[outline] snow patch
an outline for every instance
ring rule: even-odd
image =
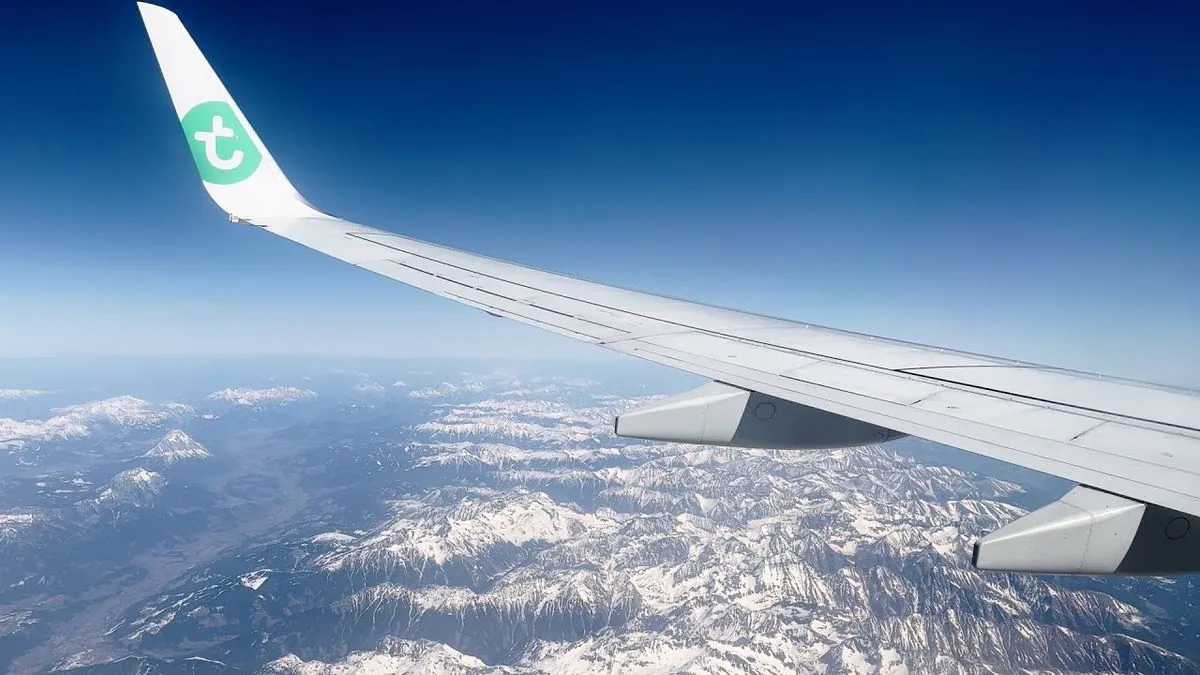
[[[33,513],[0,513],[0,551],[6,546],[22,541],[23,534],[27,532],[40,520],[39,516]]]
[[[334,531],[319,534],[312,537],[311,541],[315,543],[347,544],[355,542],[357,540],[356,536]]]
[[[240,577],[241,584],[251,590],[258,591],[268,579],[269,575],[267,570],[260,570]]]
[[[279,675],[486,675],[515,672],[502,666],[490,667],[481,660],[458,651],[446,645],[423,640],[405,640],[394,638],[386,638],[378,652],[353,652],[341,661],[330,663],[317,660],[305,661],[291,653],[270,663],[264,668],[264,672]]]

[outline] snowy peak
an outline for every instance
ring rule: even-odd
[[[288,675],[350,675],[354,674],[423,675],[485,675],[518,672],[513,669],[502,667],[490,667],[478,658],[464,654],[446,645],[426,640],[406,640],[390,637],[383,639],[378,652],[354,652],[341,661],[333,664],[317,661],[303,661],[292,653],[266,665],[264,672],[269,674]]]
[[[169,464],[190,459],[201,459],[211,457],[207,449],[182,430],[174,429],[167,434],[153,447],[142,456],[143,458],[157,460],[165,464]]]
[[[124,506],[144,507],[152,505],[155,498],[162,493],[168,483],[160,473],[142,467],[121,471],[109,481],[94,500],[88,503],[95,509],[114,509]]]

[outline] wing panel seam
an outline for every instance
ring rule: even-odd
[[[1138,416],[1113,413],[1102,409],[1081,405],[1066,403],[1052,399],[1030,395],[1014,393],[1006,390],[926,375],[918,375],[924,379],[930,380],[951,385],[959,385],[990,393],[1017,397],[1026,400],[1055,405],[1071,409],[1114,416],[1123,420],[1132,420],[1192,432],[1200,433],[1200,427],[1193,427],[1181,424],[1156,420]]]
[[[412,270],[418,273],[433,277],[452,284],[501,299],[508,302],[556,314],[574,320],[593,325],[613,331],[624,332],[619,328],[537,305],[530,302],[526,302],[497,293],[493,291],[469,285],[463,282],[434,273],[394,260],[388,260],[393,264]],[[498,307],[490,306],[500,311],[510,311]],[[534,287],[529,290],[539,290]],[[463,296],[454,296],[467,299]],[[596,336],[592,339],[601,339]]]
[[[696,331],[789,354],[800,355],[851,365],[859,368],[896,375],[936,381],[964,391],[982,391],[1022,400],[1054,405],[1073,411],[1081,411],[1110,416],[1119,420],[1132,420],[1147,424],[1196,433],[1200,433],[1200,428],[1192,427],[1068,403],[933,377],[928,375],[900,370],[883,368],[843,358],[791,348],[782,348],[777,345],[709,329],[670,319],[664,319],[593,301],[574,297],[551,290],[528,284],[498,277],[490,273],[463,267],[457,264],[364,237],[356,233],[346,233],[350,236],[371,244],[391,249],[431,262],[542,293],[666,324],[680,326]],[[499,264],[523,267],[506,261],[492,260]],[[418,271],[430,273],[396,261],[391,261]],[[577,280],[586,283],[596,283],[583,280]],[[613,330],[622,330],[606,326]],[[1021,364],[1027,367],[1031,364]]]

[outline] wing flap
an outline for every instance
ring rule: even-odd
[[[1095,418],[1063,412],[1013,400],[957,389],[947,389],[913,404],[914,408],[933,412],[965,420],[1025,433],[1051,440],[1068,442],[1085,432],[1103,423]]]
[[[1025,397],[1174,426],[1193,431],[1200,431],[1200,398],[1191,392],[1183,392],[1119,380],[1119,379],[1027,366],[939,368],[924,368],[909,371],[923,376]]]
[[[1133,457],[1149,465],[1154,465],[1163,469],[1191,475],[1191,480],[1200,482],[1200,442],[1193,438],[1116,422],[1107,421],[1089,430],[1070,441],[1072,445],[1114,455]]]
[[[947,367],[951,368],[969,365],[988,365],[995,362],[973,355],[962,354],[948,350],[936,350],[885,339],[832,330],[816,326],[793,324],[785,327],[776,326],[746,333],[747,338],[792,349],[801,352],[891,370],[902,370],[908,368]]]

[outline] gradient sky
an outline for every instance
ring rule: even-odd
[[[341,216],[432,241],[622,285],[828,325],[1009,357],[1200,387],[1200,10],[1194,2],[1148,4],[960,3],[907,5],[868,14],[857,4],[690,2],[652,8],[649,3],[264,3],[208,0],[171,3],[292,181],[314,204]],[[134,4],[130,2],[22,3],[7,8],[0,37],[6,99],[0,113],[5,161],[0,167],[0,356],[143,354],[277,354],[601,357],[602,351],[482,314],[347,266],[225,219],[200,186]]]

